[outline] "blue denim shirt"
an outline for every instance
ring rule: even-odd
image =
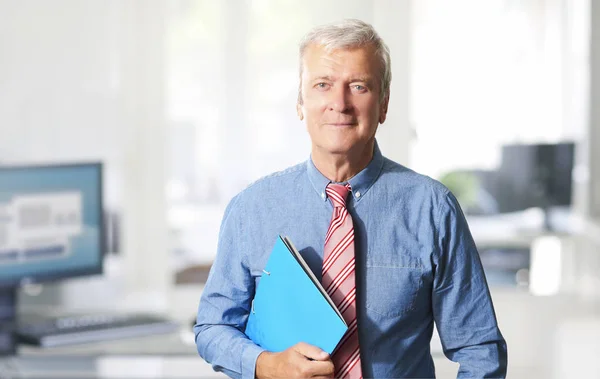
[[[355,228],[357,300],[357,316],[363,376],[377,378],[436,377],[430,350],[430,342],[435,321],[446,357],[460,364],[458,377],[506,377],[507,347],[499,329],[488,288],[477,250],[464,217],[455,197],[439,182],[410,170],[382,156],[376,144],[373,159],[367,167],[348,181],[353,189],[347,203]],[[221,226],[217,254],[200,301],[195,331],[198,353],[216,369],[234,378],[254,378],[256,359],[263,350],[243,334],[254,294],[270,252],[278,235],[289,236],[316,275],[320,280],[324,239],[334,209],[324,192],[329,180],[320,173],[310,159],[306,162],[258,180],[232,199],[225,212]]]

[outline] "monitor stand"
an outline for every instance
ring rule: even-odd
[[[554,231],[552,221],[551,223],[550,211],[549,207],[544,207],[542,208],[543,212],[543,231],[549,233]]]
[[[16,325],[16,314],[17,292],[16,287],[0,287],[0,356],[16,355],[16,344],[17,346],[15,329]]]

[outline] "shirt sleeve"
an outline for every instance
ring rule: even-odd
[[[200,300],[197,319],[194,329],[196,344],[199,355],[213,366],[214,371],[220,371],[233,378],[255,379],[256,360],[259,354],[265,350],[252,342],[244,333],[245,328],[254,292],[254,282],[244,258],[240,240],[240,229],[243,225],[236,196],[226,208],[220,230],[216,258],[212,266]]]
[[[505,378],[507,369],[507,345],[499,329],[488,286],[478,252],[463,213],[456,198],[448,191],[441,200],[438,221],[437,252],[434,259],[435,269],[432,298],[432,303],[435,322],[440,336],[444,353],[449,359],[460,364],[457,378]]]

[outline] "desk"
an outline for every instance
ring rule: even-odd
[[[191,331],[182,329],[179,333],[175,333],[72,346],[43,349],[29,346],[20,346],[16,357],[0,359],[0,379],[66,379],[70,378],[87,379],[124,379],[128,378],[143,379],[150,378],[154,379],[217,378],[227,378],[224,374],[214,372],[211,366],[198,356]],[[438,372],[447,373],[451,377],[456,375],[457,366],[443,357],[439,338],[436,333],[432,343],[432,352]]]
[[[193,340],[193,336],[189,330],[182,330],[176,333],[87,344],[65,347],[42,349],[36,347],[24,346],[19,347],[17,357],[0,359],[0,378],[21,379],[86,378],[137,378],[163,378],[168,379],[183,378],[226,378],[223,374],[215,373],[210,365],[205,362],[198,356]]]

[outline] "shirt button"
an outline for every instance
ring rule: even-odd
[[[355,197],[358,198],[362,195],[361,194],[358,190],[355,194]]]
[[[321,195],[322,199],[325,199],[326,196],[324,192],[322,192]]]

